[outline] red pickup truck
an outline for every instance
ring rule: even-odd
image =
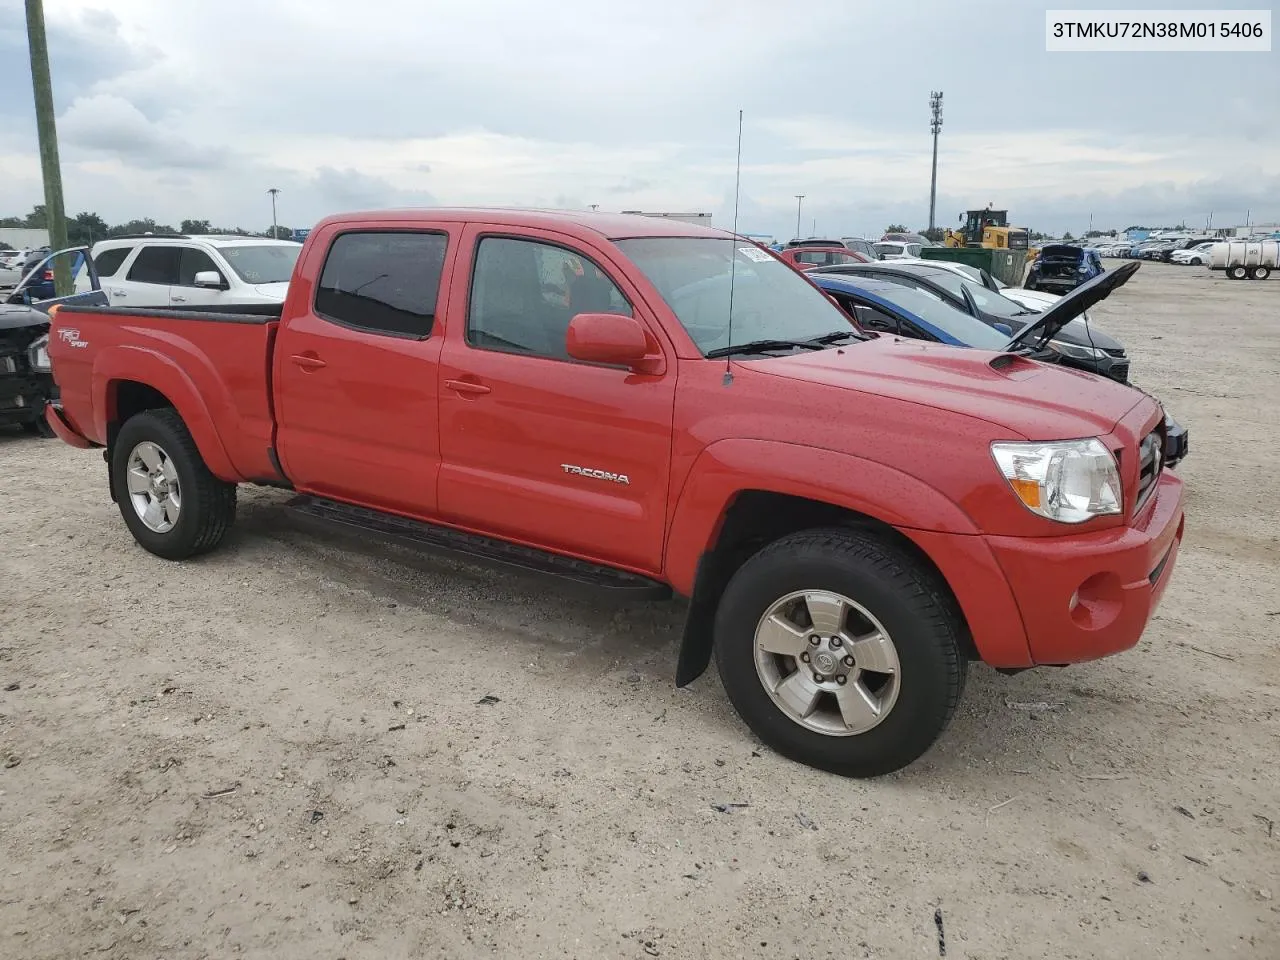
[[[62,398],[48,406],[47,423],[70,445],[103,448],[110,492],[134,538],[149,551],[174,561],[215,548],[235,518],[237,483],[269,484],[297,491],[291,507],[312,518],[628,594],[690,598],[675,680],[682,685],[702,674],[713,655],[732,703],[759,738],[789,757],[846,775],[873,776],[905,766],[928,749],[954,715],[971,659],[1008,671],[1096,658],[1134,646],[1168,583],[1183,533],[1183,484],[1161,465],[1163,413],[1156,400],[1121,384],[1013,354],[954,348],[862,331],[805,277],[748,241],[702,227],[629,215],[481,210],[422,210],[332,216],[310,232],[282,307],[223,312],[67,307],[55,311],[48,351]],[[1125,278],[1117,271],[1084,285],[1063,302],[1085,307]]]

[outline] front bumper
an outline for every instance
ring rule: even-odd
[[[52,387],[52,379],[38,374],[31,375],[0,376],[0,425],[24,424],[38,421],[41,417]]]
[[[1129,649],[1137,643],[1168,585],[1184,532],[1184,492],[1181,478],[1166,472],[1159,477],[1155,490],[1132,525],[1092,533],[1050,538],[987,537],[988,543],[1006,577],[1024,622],[1032,660],[1037,664],[1065,664],[1095,659]]]
[[[1189,449],[1189,430],[1166,413],[1165,420],[1166,439],[1164,456],[1166,467],[1172,468],[1187,456]]]

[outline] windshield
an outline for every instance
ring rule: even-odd
[[[243,281],[252,284],[261,284],[287,282],[291,279],[293,268],[302,248],[300,244],[284,245],[250,246],[231,246],[219,248],[219,252]]]
[[[874,290],[877,295],[913,314],[963,343],[970,346],[991,349],[1001,349],[1009,342],[1009,337],[951,305],[936,295],[918,287],[887,283]]]
[[[618,241],[617,246],[632,260],[655,287],[703,353],[761,340],[805,341],[844,329],[856,336],[857,332],[845,314],[791,267],[769,253],[746,242],[707,238],[637,238]],[[733,275],[731,335],[729,310],[731,264]]]
[[[967,290],[981,312],[1001,317],[1011,317],[1022,316],[1033,312],[1009,299],[988,289],[980,283],[944,269],[923,268],[921,271],[928,279],[959,299],[964,300],[964,290]]]

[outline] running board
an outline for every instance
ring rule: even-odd
[[[307,520],[372,534],[433,552],[453,555],[464,559],[514,568],[523,572],[557,579],[629,599],[668,599],[672,592],[667,585],[636,574],[463,531],[303,494],[286,503],[293,513]]]

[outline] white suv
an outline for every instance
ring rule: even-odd
[[[237,235],[215,235],[187,236],[146,235],[110,239],[94,244],[91,256],[111,305],[138,307],[207,307],[283,303],[301,243]]]

